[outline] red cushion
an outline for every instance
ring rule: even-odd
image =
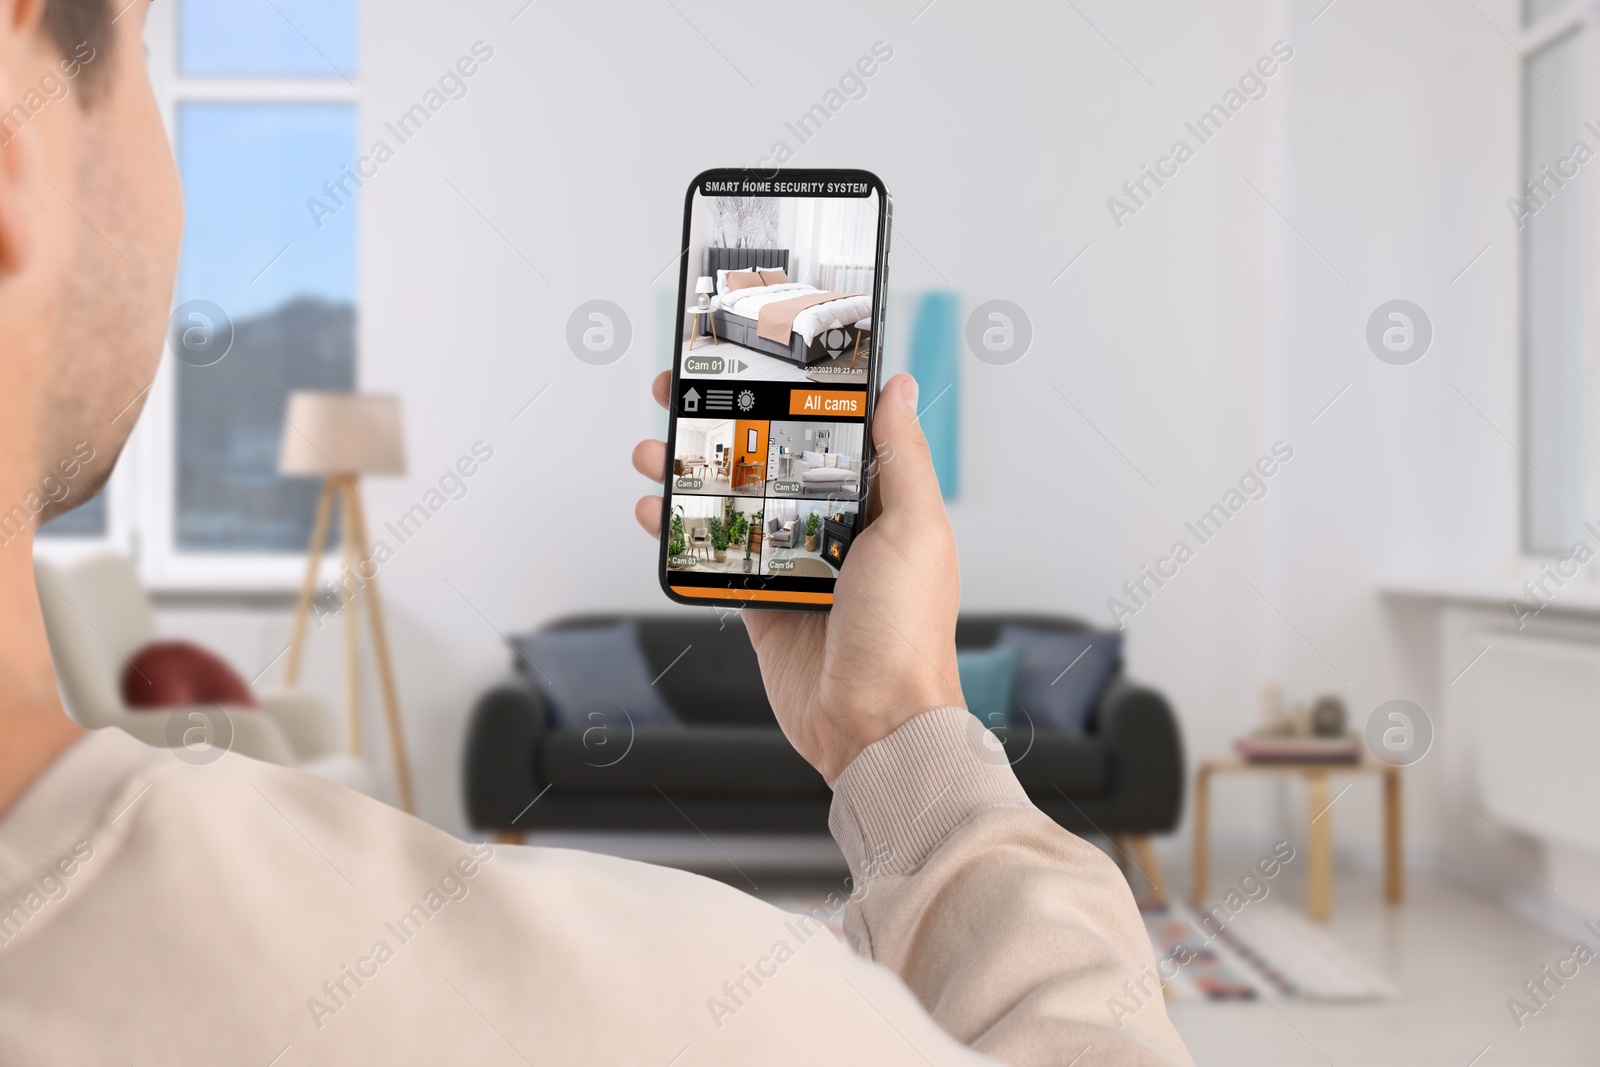
[[[250,688],[224,660],[200,646],[184,641],[161,641],[148,644],[133,657],[123,675],[121,688],[125,703],[132,709],[163,709],[192,704],[227,704],[255,707],[256,701]]]

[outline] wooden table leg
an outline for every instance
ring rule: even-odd
[[[1167,901],[1167,892],[1161,870],[1148,835],[1137,835],[1132,838],[1133,849],[1139,867],[1156,899],[1163,904]]]
[[[1208,846],[1209,822],[1209,789],[1210,769],[1202,765],[1197,771],[1195,779],[1195,801],[1192,832],[1193,842],[1192,896],[1197,901],[1204,902],[1209,892]]]
[[[714,314],[708,313],[708,325],[713,337],[714,346],[720,343],[715,327],[715,321]]]
[[[689,351],[692,351],[698,338],[698,333],[700,314],[697,310],[694,315],[691,327],[691,339]]]
[[[1307,911],[1313,920],[1324,921],[1331,915],[1331,817],[1328,774],[1317,771],[1307,773],[1308,838]]]
[[[1130,851],[1127,836],[1122,834],[1111,834],[1108,839],[1112,847],[1114,861],[1125,877],[1128,877]]]
[[[1392,766],[1383,773],[1384,790],[1385,896],[1390,903],[1401,903],[1404,893],[1403,844],[1403,799],[1400,769]]]

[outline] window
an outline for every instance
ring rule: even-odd
[[[1580,8],[1528,0],[1523,11],[1530,22],[1522,50],[1528,61],[1521,64],[1521,188],[1512,206],[1519,223],[1523,450],[1529,462],[1522,467],[1522,540],[1525,553],[1543,555],[1565,551],[1599,502],[1594,491],[1597,466],[1588,458],[1595,444],[1586,428],[1594,387],[1586,362],[1586,338],[1593,333],[1586,296],[1598,279],[1588,263],[1586,229],[1594,215],[1592,181],[1572,181],[1583,162],[1574,151],[1579,142],[1595,149],[1584,122],[1591,112],[1589,89],[1593,35]]]
[[[176,368],[175,547],[180,552],[304,552],[320,486],[310,479],[282,479],[275,473],[290,389],[351,390],[355,384],[355,204],[313,224],[304,201],[353,159],[357,133],[354,106],[341,104],[191,102],[179,104],[176,150],[185,188],[187,221],[176,299],[181,309],[202,300],[222,308],[232,325],[232,345],[219,361],[178,359]]]
[[[171,335],[143,417],[107,493],[93,506],[55,521],[45,530],[54,542],[95,540],[136,552],[147,581],[157,586],[283,587],[297,582],[320,486],[311,480],[281,478],[276,470],[289,392],[299,389],[350,390],[356,386],[358,194],[328,192],[358,156],[358,0],[184,0],[152,6],[146,33],[152,79],[173,143],[185,192],[186,218]],[[184,346],[186,336],[206,339],[202,357]]]

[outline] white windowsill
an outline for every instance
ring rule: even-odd
[[[305,557],[287,554],[273,555],[186,554],[163,561],[144,557],[138,568],[149,597],[158,605],[183,604],[220,604],[262,606],[292,605],[296,601],[304,579]],[[105,538],[53,538],[36,540],[34,553],[68,569],[86,558],[106,552],[128,553],[126,548]],[[325,556],[318,571],[318,594],[340,579],[340,557],[332,554]]]
[[[1538,582],[1544,572],[1530,563],[1519,573],[1494,574],[1486,572],[1418,572],[1397,574],[1380,581],[1378,588],[1382,595],[1413,600],[1496,608],[1511,614],[1509,603],[1514,600],[1537,608],[1538,604],[1523,587],[1524,580]],[[1600,572],[1591,562],[1558,588],[1553,580],[1547,581],[1544,613],[1600,616]],[[1550,573],[1555,574],[1554,565],[1550,563]]]

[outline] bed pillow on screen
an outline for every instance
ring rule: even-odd
[[[968,709],[988,727],[1000,727],[1006,725],[1016,683],[1021,653],[1016,647],[997,647],[990,649],[965,650],[957,652],[957,665],[961,690]]]
[[[762,269],[759,273],[763,285],[787,284],[789,280],[785,271],[781,269],[771,270]]]
[[[718,294],[724,294],[730,291],[727,280],[727,276],[731,274],[744,273],[751,273],[752,269],[747,268],[738,270],[722,269],[717,269],[717,290]]]
[[[759,273],[751,271],[731,272],[727,275],[728,287],[730,291],[736,291],[745,288],[762,286],[764,283]]]
[[[811,451],[802,452],[802,459],[810,468],[818,468],[821,464],[821,458],[819,453]]]
[[[1039,727],[1077,733],[1086,733],[1100,696],[1122,665],[1122,635],[1118,632],[1089,630],[1073,632],[1047,630],[1011,623],[1000,630],[996,645],[1015,648],[1021,655],[1013,701]]]
[[[538,669],[531,682],[549,700],[552,725],[558,729],[586,729],[596,725],[618,725],[609,719],[620,706],[635,729],[663,729],[679,727],[679,720],[654,687],[649,667],[638,642],[635,623],[623,622],[614,625],[539,631],[512,638],[519,652]],[[597,711],[606,719],[602,722],[590,716]]]

